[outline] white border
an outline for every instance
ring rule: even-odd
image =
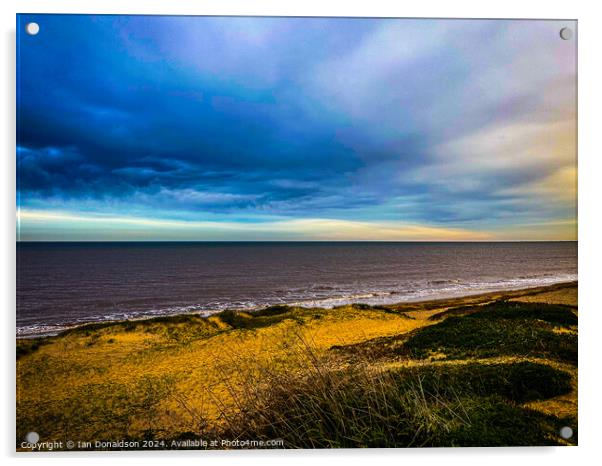
[[[1,172],[2,264],[0,275],[3,327],[4,332],[2,365],[4,377],[1,386],[5,414],[0,422],[0,438],[3,456],[11,463],[31,464],[43,456],[43,461],[58,464],[73,461],[91,463],[137,460],[150,464],[160,464],[175,460],[198,464],[202,462],[221,463],[234,461],[252,465],[295,465],[309,462],[328,463],[339,460],[352,465],[375,461],[381,464],[397,464],[406,463],[460,465],[482,464],[486,461],[489,465],[534,462],[565,466],[579,461],[590,462],[595,456],[600,432],[600,386],[599,333],[602,326],[600,298],[596,301],[600,265],[602,261],[600,243],[602,236],[599,226],[601,191],[601,133],[598,114],[601,110],[600,85],[602,78],[599,55],[602,42],[600,20],[593,2],[585,0],[544,1],[507,0],[495,2],[468,0],[424,0],[407,2],[379,0],[360,1],[354,0],[167,0],[160,2],[145,0],[19,0],[4,0],[0,5],[2,12],[2,83],[1,140],[4,147]],[[16,12],[79,13],[309,16],[535,18],[579,19],[579,200],[580,344],[579,447],[569,448],[374,450],[231,452],[164,452],[20,454],[14,454],[14,393],[15,223],[15,74],[15,16]]]

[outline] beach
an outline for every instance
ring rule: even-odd
[[[85,323],[139,319],[188,313],[206,316],[226,310],[252,311],[275,305],[330,308],[355,303],[374,305],[420,302],[441,298],[451,298],[497,291],[523,289],[577,280],[577,242],[489,242],[477,243],[455,242],[426,243],[382,242],[87,242],[20,242],[17,246],[17,335],[21,337],[52,335]]]
[[[416,427],[423,445],[575,444],[576,436],[568,440],[558,437],[557,428],[570,424],[576,433],[577,409],[577,281],[547,286],[425,301],[378,305],[350,304],[329,308],[277,305],[251,311],[223,311],[207,316],[191,313],[147,319],[94,323],[78,326],[53,337],[17,339],[17,448],[27,431],[37,431],[43,441],[77,439],[84,441],[157,440],[170,449],[172,440],[250,437],[254,439],[285,438],[284,448],[344,446],[416,446],[407,432],[366,435],[375,426],[358,414],[369,405],[376,415],[383,415],[383,403],[412,403],[396,410],[398,418],[387,420],[388,430],[400,423]],[[327,415],[322,421],[329,427],[318,435],[310,426],[295,435],[284,419],[296,417],[311,424],[319,413],[330,412],[325,404],[337,402],[331,413],[350,409],[357,417],[357,433],[339,433],[336,420]],[[432,387],[420,396],[422,410],[437,418],[436,427],[423,432],[425,417],[403,418],[416,409],[416,380]],[[507,417],[515,428],[504,430],[495,419]],[[452,416],[460,403],[467,416],[463,421]],[[470,441],[471,424],[485,433]],[[324,390],[342,399],[321,399]],[[479,399],[480,408],[470,406],[470,399]],[[375,396],[380,383],[387,394]]]

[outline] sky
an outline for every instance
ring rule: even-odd
[[[17,227],[19,240],[378,240],[407,241],[577,240],[576,68],[576,39],[562,41],[558,31],[563,27],[577,28],[573,21],[532,21],[207,17],[46,15],[19,15],[17,29]],[[40,23],[40,33],[32,37],[23,31],[29,21]]]

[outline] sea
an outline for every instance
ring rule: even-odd
[[[577,242],[210,242],[17,242],[17,295],[16,332],[18,337],[56,334],[63,330],[83,323],[152,317],[186,313],[211,314],[225,309],[250,310],[277,304],[329,307],[351,303],[383,304],[409,302],[539,286],[577,280]]]

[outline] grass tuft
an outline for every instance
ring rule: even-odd
[[[243,389],[245,400],[243,407],[228,423],[228,430],[222,434],[230,437],[262,439],[282,438],[287,448],[320,448],[458,446],[552,445],[558,443],[557,427],[563,423],[555,418],[518,406],[519,402],[547,398],[571,391],[570,375],[545,365],[527,362],[516,364],[450,364],[409,368],[398,370],[372,370],[369,365],[350,366],[343,369],[334,369],[307,347],[305,356],[307,363],[302,373],[267,373],[259,390],[255,380]]]

